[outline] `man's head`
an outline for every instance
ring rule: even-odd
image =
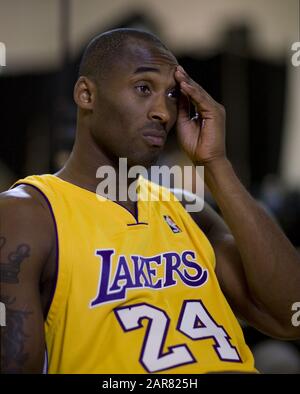
[[[127,157],[129,166],[138,164],[149,166],[156,160],[164,144],[167,134],[176,122],[177,114],[177,97],[178,93],[174,73],[178,63],[173,54],[152,34],[132,29],[117,29],[102,34],[93,39],[87,47],[82,59],[79,72],[80,76],[76,84],[74,92],[75,100],[79,108],[79,121],[83,120],[81,133],[89,132],[97,146],[108,159],[114,161],[120,157]]]
[[[88,43],[81,60],[79,68],[79,76],[84,75],[100,82],[111,69],[113,65],[123,60],[124,56],[126,56],[126,44],[130,42],[136,42],[136,41],[147,44],[151,44],[168,52],[169,50],[159,39],[159,38],[152,34],[141,30],[126,28],[121,28],[107,31],[95,37]]]

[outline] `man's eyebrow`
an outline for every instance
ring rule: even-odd
[[[134,72],[134,74],[142,73],[147,72],[155,72],[159,73],[161,71],[158,68],[145,66],[141,66],[137,68]]]

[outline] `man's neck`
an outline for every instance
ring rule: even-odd
[[[85,149],[80,148],[79,143],[75,143],[73,150],[68,160],[63,168],[55,174],[55,175],[64,180],[94,193],[97,193],[97,188],[103,178],[97,177],[97,171],[100,166],[111,166],[115,172],[115,179],[116,183],[115,187],[116,193],[116,198],[109,198],[111,199],[128,209],[134,216],[135,212],[135,202],[130,200],[129,198],[125,201],[120,201],[119,195],[119,190],[120,186],[119,181],[119,165],[116,163],[110,160],[95,146],[89,146],[85,140],[84,148]],[[129,187],[135,180],[127,177],[127,187],[126,194]],[[124,179],[120,180],[124,182]]]

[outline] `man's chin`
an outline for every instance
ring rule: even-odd
[[[161,151],[153,153],[150,155],[144,155],[143,157],[139,158],[128,158],[128,167],[130,168],[134,166],[141,166],[146,168],[147,169],[156,164],[161,153]]]

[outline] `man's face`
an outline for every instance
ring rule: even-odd
[[[119,64],[115,64],[106,79],[102,82],[97,90],[97,97],[94,109],[94,116],[92,128],[94,138],[102,151],[111,159],[127,157],[129,166],[140,164],[147,167],[155,162],[164,146],[168,133],[175,123],[177,118],[177,112],[178,88],[174,76],[175,69],[178,64],[174,56],[169,52],[153,45],[140,42],[131,42],[126,45],[124,60]]]

